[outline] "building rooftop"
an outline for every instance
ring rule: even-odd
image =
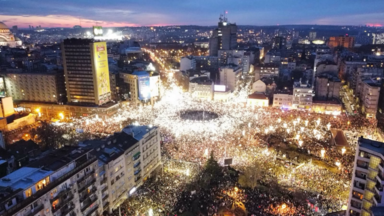
[[[190,82],[190,83],[194,83],[206,85],[210,85],[212,84],[212,80],[209,79],[209,77],[203,76],[199,77],[196,77],[191,79]]]
[[[255,93],[257,92],[254,93],[250,95],[248,95],[248,98],[251,99],[268,99],[268,97],[263,93]]]
[[[123,132],[132,136],[137,140],[141,140],[145,134],[152,130],[158,128],[156,127],[152,127],[144,125],[140,126],[130,125],[123,129]]]
[[[32,162],[32,163],[28,164],[28,167],[40,168],[44,168],[45,170],[49,170],[54,171],[58,170],[70,163],[71,163],[77,159],[85,154],[85,150],[80,150],[78,147],[66,146],[64,147],[52,152],[38,160]]]
[[[14,172],[0,179],[0,189],[1,187],[5,188],[8,187],[12,188],[12,190],[22,189],[26,189],[33,185],[39,181],[50,175],[54,171],[44,170],[40,168],[26,167],[22,167]]]
[[[135,71],[131,74],[135,75],[140,76],[149,76],[149,73],[145,71]]]
[[[363,138],[365,137],[361,137],[358,139],[359,147],[365,148],[367,149],[378,153],[384,155],[384,143],[381,142],[368,139]]]
[[[87,149],[95,149],[91,152],[99,159],[99,167],[117,158],[127,150],[138,142],[134,137],[124,132],[119,132],[121,133],[116,133],[108,138],[102,139],[88,140],[79,145],[80,146]]]

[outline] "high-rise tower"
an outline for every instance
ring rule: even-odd
[[[66,39],[62,44],[62,51],[67,95],[69,103],[74,103],[92,105],[101,105],[106,103],[111,100],[110,84],[109,79],[109,73],[106,42],[96,42],[90,39]]]
[[[234,23],[229,23],[226,16],[221,15],[219,19],[218,28],[216,28],[213,32],[211,37],[209,41],[209,55],[212,56],[217,56],[218,54],[218,50],[227,50],[236,49],[237,45],[237,25]]]

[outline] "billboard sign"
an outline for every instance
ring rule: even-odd
[[[151,76],[150,79],[150,95],[151,97],[155,97],[159,96],[159,76]]]
[[[103,31],[102,26],[93,26],[93,32],[94,36],[103,36]]]
[[[226,90],[226,86],[224,85],[214,85],[214,91],[217,92],[225,92]]]
[[[151,96],[150,93],[151,93],[150,88],[150,79],[149,74],[145,75],[138,75],[138,87],[139,93],[138,91],[139,100],[149,100]]]
[[[106,102],[104,99],[110,94],[109,68],[108,65],[107,49],[106,42],[97,42],[93,44],[94,52],[94,57],[93,55],[94,61],[94,79],[95,81],[97,94],[99,101],[99,104]]]

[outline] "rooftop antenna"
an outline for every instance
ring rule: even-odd
[[[227,22],[227,18],[226,15],[228,12],[229,11],[224,11],[224,22]]]
[[[220,22],[223,22],[223,14],[220,14],[219,19]]]

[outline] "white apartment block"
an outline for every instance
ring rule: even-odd
[[[377,114],[379,100],[380,94],[380,82],[376,82],[373,80],[369,79],[367,80],[363,80],[362,85],[362,90],[360,96],[361,105],[362,109],[362,113],[368,118],[376,118],[376,114]]]
[[[292,107],[292,103],[293,95],[289,94],[274,94],[273,97],[273,102],[272,106],[275,107],[286,108],[290,108]]]
[[[346,216],[380,216],[384,211],[384,201],[382,198],[384,194],[383,190],[384,182],[384,143],[367,139],[360,137],[358,141],[358,148],[356,152],[350,191]]]
[[[293,88],[292,107],[292,108],[297,109],[310,109],[312,105],[314,93],[312,86],[308,84],[304,84],[302,83],[298,82],[294,84]]]
[[[16,101],[26,101],[43,102],[47,102],[56,103],[62,95],[60,95],[64,93],[59,91],[60,85],[57,81],[57,74],[53,73],[8,73],[5,77],[5,83],[7,90],[7,94],[12,97]]]
[[[225,66],[220,68],[220,85],[225,85],[226,87],[229,91],[234,91],[241,77],[242,73],[242,69],[241,67],[233,66]]]
[[[20,169],[0,179],[0,215],[29,216],[35,215],[40,216],[78,216],[101,216],[103,211],[111,212],[121,204],[128,196],[132,195],[155,170],[161,164],[160,143],[160,134],[157,127],[139,126],[127,126],[123,131],[105,139],[99,140],[87,141],[79,144],[79,147],[64,147],[50,153]]]
[[[144,180],[151,176],[153,171],[161,164],[160,145],[160,134],[157,127],[139,126],[135,126],[131,125],[123,129],[122,133],[115,133],[114,135],[102,140],[93,140],[85,141],[79,145],[85,148],[92,148],[96,150],[92,152],[98,159],[98,167],[97,172],[100,182],[101,203],[104,211],[111,212],[119,206],[126,199],[135,192],[138,187],[142,185]]]
[[[43,216],[51,216],[68,215],[72,216],[79,215],[96,216],[102,214],[102,208],[100,200],[99,184],[95,170],[97,166],[97,159],[90,154],[90,151],[85,151],[76,147],[65,147],[51,153],[36,161],[2,178],[0,182],[0,186],[4,189],[0,192],[3,196],[0,201],[0,215],[28,216],[32,215]]]

